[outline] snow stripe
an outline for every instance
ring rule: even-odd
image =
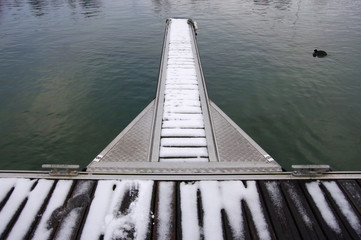
[[[157,235],[157,239],[162,240],[166,240],[171,239],[170,235],[171,235],[172,224],[173,210],[172,202],[174,191],[175,183],[173,182],[160,182],[159,185],[159,191],[158,214]]]
[[[59,180],[57,183],[53,193],[49,201],[38,226],[35,232],[33,239],[48,239],[52,231],[52,229],[48,224],[52,214],[57,209],[63,205],[72,185],[73,181],[69,180]]]
[[[10,197],[3,208],[0,213],[0,235],[1,235],[16,212],[20,206],[23,201],[27,198],[32,186],[36,181],[37,180],[22,179],[18,179],[15,184],[15,188]]]
[[[13,188],[16,183],[16,179],[14,178],[4,178],[0,179],[0,187],[1,185],[0,192],[0,202],[4,200],[4,199],[11,189],[12,188]]]
[[[34,189],[29,193],[28,200],[17,221],[9,235],[7,239],[23,239],[26,235],[28,230],[35,219],[37,214],[40,209],[52,186],[55,181],[52,180],[39,179],[38,183]]]
[[[343,214],[347,219],[351,226],[356,232],[359,237],[361,238],[361,225],[359,220],[357,216],[352,208],[350,204],[346,199],[344,195],[336,183],[337,182],[331,181],[333,182],[323,182],[323,184],[331,194],[332,197],[340,209]]]
[[[323,193],[321,189],[320,190],[319,182],[313,182],[309,183],[306,183],[306,187],[308,191],[316,205],[325,221],[329,226],[329,227],[337,233],[340,234],[341,232],[340,226],[338,224],[336,218],[333,213],[329,206]]]

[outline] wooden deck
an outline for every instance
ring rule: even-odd
[[[301,180],[297,178],[293,180],[176,181],[134,180],[118,180],[116,176],[114,180],[70,179],[0,178],[0,239],[176,239],[325,239],[361,239],[361,196],[360,179]]]

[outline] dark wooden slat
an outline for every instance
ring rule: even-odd
[[[265,199],[266,206],[270,215],[271,220],[273,223],[274,228],[278,239],[301,239],[299,233],[292,216],[289,210],[289,208],[285,200],[280,187],[278,181],[260,181],[259,185]],[[272,187],[272,189],[268,188]]]
[[[250,230],[249,224],[248,223],[247,216],[245,210],[245,208],[242,200],[239,204],[241,204],[242,217],[243,221],[243,231],[244,239],[251,239]]]
[[[325,196],[336,214],[336,216],[338,219],[340,223],[340,226],[344,235],[345,238],[356,239],[360,238],[353,228],[351,226],[348,220],[344,215],[339,207],[333,198],[324,185],[321,185],[321,188],[325,194]]]
[[[62,206],[54,210],[48,222],[48,225],[50,233],[49,235],[49,239],[53,239],[56,234],[58,230],[59,225],[64,216],[61,213],[62,211],[66,206],[67,201],[71,196],[77,184],[77,181],[73,181],[72,184],[72,185],[68,193]]]
[[[9,222],[6,227],[3,233],[1,234],[0,239],[6,239],[13,227],[17,220],[18,220],[19,216],[24,208],[28,200],[28,197],[26,197],[19,206],[17,210],[14,214]]]
[[[182,223],[181,201],[180,184],[182,183],[178,182],[176,184],[176,220],[176,229],[175,227],[176,235],[176,239],[182,239],[182,228],[181,221]]]
[[[347,196],[353,207],[355,208],[359,215],[361,215],[361,188],[357,181],[353,180],[339,180],[337,181],[340,187]]]
[[[312,198],[313,197],[309,194],[305,184],[311,181],[298,181],[300,186],[307,201],[315,217],[315,218],[326,236],[327,239],[344,239],[343,235],[341,234],[337,234],[334,230],[330,228],[322,216],[322,215]],[[339,221],[336,220],[339,225],[340,225]],[[331,210],[332,212],[332,209],[330,205]],[[335,212],[332,213],[335,215]]]
[[[203,228],[204,220],[204,212],[203,208],[201,192],[199,188],[197,191],[197,212],[199,227],[202,228]],[[204,239],[204,236],[203,232],[200,232],[200,239]]]
[[[232,232],[227,215],[224,209],[221,210],[222,226],[223,234],[223,238],[227,240],[230,239],[234,239]]]
[[[298,181],[280,181],[284,194],[285,198],[287,202],[296,224],[303,239],[326,239],[315,218],[297,182]],[[309,219],[309,223],[306,223],[301,214],[305,214]],[[300,213],[298,209],[300,206],[304,212]]]
[[[92,200],[93,202],[95,192],[97,188],[98,184],[98,181],[94,181],[94,186],[93,184],[92,190],[90,194],[90,200],[85,209],[84,213],[82,215],[81,222],[80,220],[79,226],[80,226],[77,232],[76,239],[80,239],[81,238],[81,234],[83,230],[90,208]]]
[[[21,203],[16,211],[13,215],[11,219],[5,228],[5,229],[1,235],[0,234],[0,239],[6,239],[10,232],[14,226],[20,215],[26,204],[28,200],[28,196],[26,196],[24,200]],[[38,182],[38,180],[36,180],[32,185],[29,193],[34,189]],[[11,197],[11,194],[10,193],[9,198]],[[7,199],[6,203],[7,203],[9,199]],[[15,189],[13,191],[9,191],[12,193]],[[14,189],[16,186],[15,184]],[[4,224],[2,223],[0,223],[0,224]]]
[[[157,189],[155,193],[153,193],[154,198],[155,198],[154,202],[155,202],[153,209],[154,209],[154,223],[152,231],[152,239],[157,239],[158,234],[159,221],[160,223],[159,216],[159,205],[160,193],[159,186],[161,183],[161,181],[156,181],[158,182],[154,182],[154,185],[156,185],[156,189]]]
[[[262,211],[264,214],[265,219],[270,233],[272,239],[277,239],[273,224],[270,217],[270,213],[267,208],[265,202],[269,200],[265,198],[265,197],[260,189],[259,182],[261,181],[257,181],[257,190],[259,195],[260,201],[262,207]]]
[[[0,203],[0,213],[2,209],[5,205],[13,192],[15,188],[16,187],[12,187],[1,202]]]
[[[154,232],[154,227],[156,227],[156,220],[155,222],[156,214],[156,205],[157,203],[156,198],[158,190],[158,183],[154,181],[153,184],[152,196],[151,198],[150,211],[151,215],[149,217],[148,231],[146,237],[146,239],[152,239],[152,238],[156,232],[155,230]]]
[[[51,197],[53,193],[57,183],[57,181],[54,181],[52,186],[48,194],[38,212],[34,221],[29,229],[27,234],[26,235],[25,239],[32,239],[32,238],[39,223],[44,212],[45,211]]]
[[[78,232],[80,228],[80,224],[83,222],[83,218],[86,210],[89,206],[91,202],[91,196],[96,181],[88,180],[79,180],[76,185],[74,189],[70,198],[66,202],[60,214],[61,221],[58,226],[54,238],[58,237],[61,231],[62,226],[64,225],[67,218],[72,211],[78,211],[78,213],[75,220],[75,224],[73,230],[70,234],[70,239],[76,239]],[[84,189],[86,183],[88,188]]]

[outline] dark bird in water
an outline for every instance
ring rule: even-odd
[[[327,56],[327,53],[325,51],[321,50],[319,50],[315,49],[313,55],[313,57],[317,57],[315,56],[319,57],[323,57]]]

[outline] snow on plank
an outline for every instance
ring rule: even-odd
[[[206,140],[205,138],[162,138],[161,141],[161,146],[168,147],[180,146],[197,147],[204,147],[207,145]]]
[[[21,213],[17,221],[13,227],[7,239],[24,239],[27,233],[33,222],[36,218],[39,211],[44,202],[45,198],[48,196],[49,192],[53,185],[55,181],[51,180],[40,179],[37,184],[35,188],[31,191],[28,197],[28,200]]]
[[[91,201],[91,195],[95,182],[93,181],[87,181],[79,180],[76,185],[71,197],[67,201],[65,206],[58,210],[57,214],[52,214],[50,221],[50,226],[57,226],[59,223],[58,231],[56,232],[55,239],[62,240],[71,239],[75,238],[79,227],[83,217],[85,211]]]
[[[146,239],[149,227],[149,221],[151,216],[150,207],[152,197],[153,181],[99,181],[97,189],[95,193],[94,199],[90,208],[87,221],[85,224],[82,234],[81,239],[97,239],[101,238],[106,239]]]
[[[69,180],[59,180],[56,185],[51,197],[47,205],[45,210],[37,227],[34,234],[33,239],[49,239],[50,236],[53,231],[55,226],[50,223],[52,223],[52,219],[51,218],[53,213],[60,212],[55,210],[60,210],[64,203],[73,183],[73,181]]]
[[[15,188],[10,197],[2,209],[0,213],[0,239],[1,239],[8,225],[16,213],[18,209],[21,209],[21,205],[25,203],[24,201],[26,201],[28,196],[31,191],[32,186],[36,183],[36,180],[24,179],[17,179],[15,186]]]
[[[156,218],[156,239],[161,240],[175,239],[174,233],[175,223],[174,225],[175,217],[175,182],[160,182],[158,186],[158,196],[157,209],[155,214]]]

